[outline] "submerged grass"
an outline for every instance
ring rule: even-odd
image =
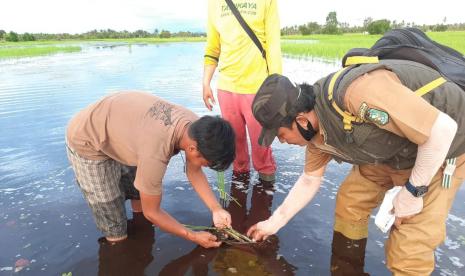
[[[80,52],[82,47],[76,46],[44,46],[42,47],[0,47],[0,59],[5,58],[33,57],[34,56],[48,55],[58,53],[63,53]]]
[[[352,34],[344,34],[342,35],[320,35],[298,36],[284,36],[282,42],[282,49],[283,53],[292,56],[303,56],[320,57],[330,59],[337,59],[342,58],[345,53],[352,48],[370,48],[382,35]],[[457,32],[428,32],[427,35],[435,41],[453,48],[465,54],[465,31],[459,31]]]

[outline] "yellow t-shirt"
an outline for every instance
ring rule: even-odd
[[[234,16],[224,0],[208,0],[208,9],[207,43],[205,51],[205,65],[218,65],[219,73],[217,88],[224,90],[241,94],[255,94],[268,74],[266,63],[259,50]],[[281,74],[282,70],[279,18],[277,8],[277,0],[232,0],[249,26],[253,30],[266,52],[266,59],[268,63],[269,74],[277,73]]]

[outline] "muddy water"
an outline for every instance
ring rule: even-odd
[[[130,240],[115,247],[99,241],[100,234],[96,228],[84,199],[74,182],[73,174],[66,159],[63,140],[66,123],[76,111],[106,94],[123,89],[145,90],[192,109],[200,115],[207,114],[200,99],[203,43],[180,43],[155,46],[97,45],[85,46],[81,53],[5,61],[0,61],[0,208],[0,275],[58,275],[71,272],[76,275],[329,275],[333,217],[336,192],[340,182],[348,172],[349,165],[331,163],[322,188],[314,200],[274,237],[265,243],[253,246],[224,246],[218,249],[206,250],[150,226],[139,216],[133,216],[128,207]],[[302,148],[274,143],[273,147],[279,168],[275,185],[259,182],[256,173],[235,177],[231,184],[231,172],[226,173],[230,193],[237,198],[242,206],[232,203],[227,208],[232,213],[235,229],[242,230],[268,216],[282,201],[301,171],[304,157]],[[175,155],[165,176],[163,208],[183,223],[194,225],[210,225],[210,215],[185,178],[181,157]],[[461,187],[447,222],[448,232],[445,244],[437,250],[435,275],[465,275],[465,188]],[[284,59],[284,72],[295,80],[312,82],[337,68],[337,64],[311,60]],[[386,236],[376,229],[371,221],[366,260],[366,271],[374,275],[390,275],[384,265],[384,243]],[[206,173],[213,184],[217,175],[210,170]]]

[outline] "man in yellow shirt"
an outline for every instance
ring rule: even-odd
[[[203,99],[206,107],[210,110],[216,102],[211,89],[211,79],[217,67],[219,67],[219,74],[217,86],[217,95],[223,118],[230,122],[236,134],[236,158],[233,164],[233,170],[236,174],[249,172],[250,166],[247,139],[247,131],[249,134],[252,152],[252,158],[254,169],[258,171],[261,179],[267,181],[273,181],[276,167],[271,148],[260,146],[258,142],[261,127],[252,114],[251,107],[253,99],[260,85],[269,74],[282,72],[279,19],[276,0],[237,0],[233,1],[241,15],[260,41],[266,53],[266,59],[240,24],[225,0],[208,0],[208,16],[207,43],[205,51],[205,64],[203,82]]]

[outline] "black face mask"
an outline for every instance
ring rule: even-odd
[[[299,131],[302,136],[306,141],[310,141],[316,134],[317,133],[314,129],[310,122],[308,120],[307,123],[307,128],[309,129],[304,129],[296,120],[296,124]]]

